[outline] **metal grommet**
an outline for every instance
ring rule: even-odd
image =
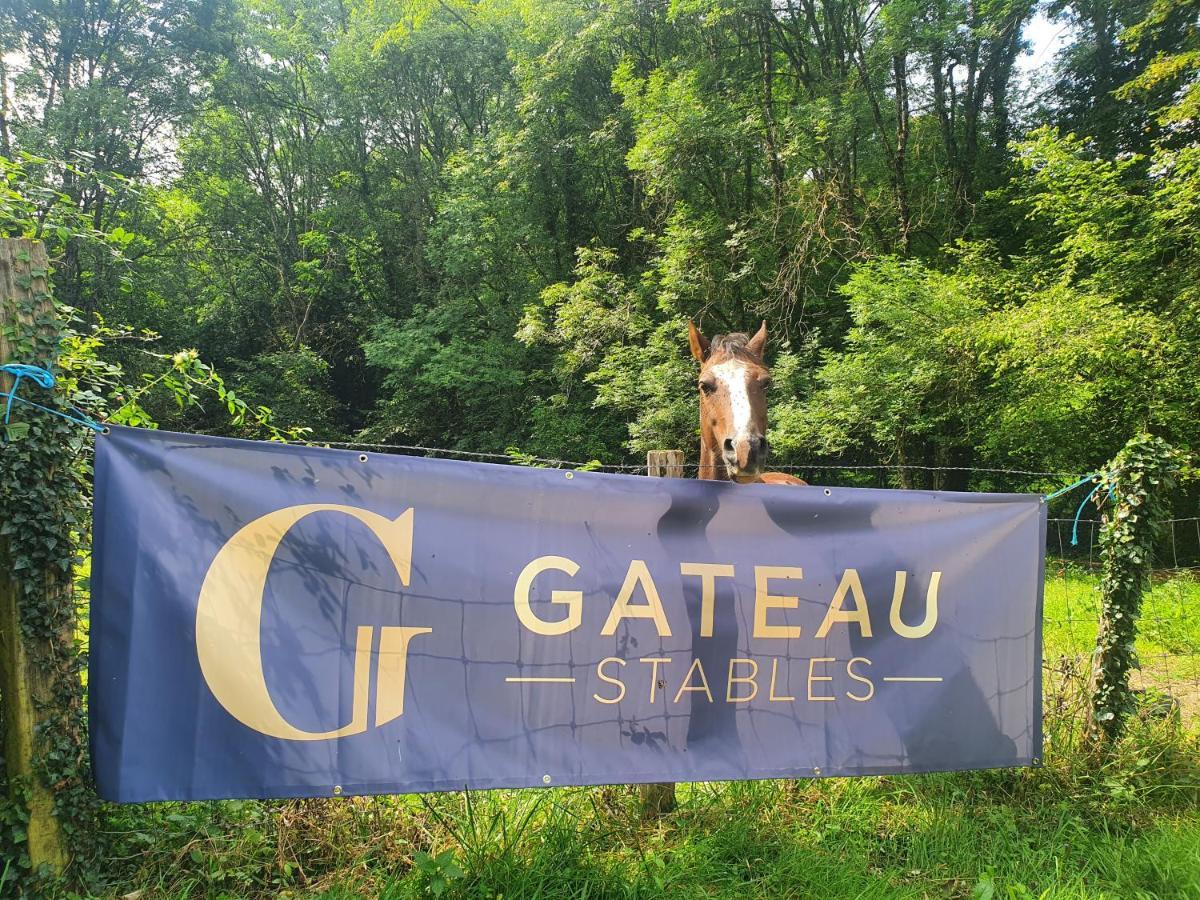
[[[360,454],[358,458],[360,463],[364,463],[368,461],[368,456],[364,453]]]
[[[569,480],[573,479],[574,475],[574,473],[569,471],[565,473],[565,478]],[[547,778],[549,777],[548,775]]]
[[[821,775],[821,771],[820,767],[814,767],[814,774],[815,776],[819,776]]]
[[[824,494],[827,496],[831,496],[831,489],[827,488],[824,489]]]
[[[334,796],[339,796],[343,793],[343,789],[341,785],[336,785],[331,789]]]
[[[106,426],[101,429],[101,434],[104,435],[108,435],[112,432],[110,428]]]
[[[1033,766],[1041,766],[1041,761],[1039,757],[1033,757],[1031,761]]]
[[[544,784],[551,784],[552,779],[550,774],[544,774],[542,780]]]

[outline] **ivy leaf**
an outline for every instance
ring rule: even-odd
[[[26,422],[11,422],[4,426],[5,437],[8,442],[16,442],[25,439],[29,433],[31,425]]]

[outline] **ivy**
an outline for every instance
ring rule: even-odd
[[[0,577],[9,579],[20,614],[20,635],[40,682],[34,696],[35,729],[32,777],[52,792],[55,815],[70,851],[69,878],[85,886],[92,881],[90,864],[100,856],[99,802],[90,776],[81,675],[87,659],[76,633],[76,610],[72,584],[79,536],[87,533],[86,454],[89,434],[74,424],[49,415],[35,415],[10,426],[0,454],[0,548],[10,567]],[[0,876],[0,894],[46,895],[50,889],[47,872],[34,872],[28,851],[28,784],[10,783],[9,760],[0,759],[0,857],[9,863]],[[55,365],[61,328],[45,311],[55,309],[48,294],[33,289],[5,302],[15,305],[16,321],[29,324],[5,329],[12,357],[49,368]],[[57,395],[38,399],[65,411],[70,407]],[[41,283],[35,271],[33,284]]]
[[[1139,666],[1134,647],[1143,594],[1149,589],[1155,541],[1160,537],[1168,511],[1168,497],[1181,472],[1181,455],[1161,439],[1143,433],[1130,441],[1111,462],[1105,484],[1114,500],[1103,519],[1100,541],[1102,554],[1101,613],[1096,646],[1093,655],[1088,743],[1097,751],[1119,737],[1126,717],[1134,710],[1134,696],[1129,685],[1129,671]]]

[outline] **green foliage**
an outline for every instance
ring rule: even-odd
[[[1180,473],[1179,454],[1162,440],[1143,434],[1131,440],[1113,460],[1100,486],[1112,490],[1113,506],[1105,515],[1100,538],[1103,560],[1100,622],[1094,654],[1090,704],[1090,739],[1101,749],[1118,737],[1135,705],[1129,684],[1129,671],[1137,666],[1135,641],[1143,597],[1149,587],[1154,547],[1167,517],[1170,492]]]
[[[1160,172],[1152,195],[1146,197],[1137,184],[1138,159],[1110,162],[1097,157],[1084,141],[1042,129],[1018,148],[1023,175],[1008,197],[1035,228],[1026,250],[1014,257],[983,241],[958,245],[944,267],[887,257],[858,267],[845,286],[852,324],[841,347],[823,355],[815,392],[806,403],[784,409],[779,426],[795,446],[832,454],[857,451],[896,461],[930,465],[1015,464],[1064,470],[1099,465],[1131,434],[1148,427],[1188,447],[1196,440],[1194,391],[1186,374],[1198,348],[1192,308],[1197,269],[1191,248],[1192,206],[1200,188],[1188,151],[1161,151],[1154,158]]]
[[[1052,7],[1076,26],[1078,39],[1057,62],[1061,102],[1026,108],[1013,70],[1031,3],[888,3],[880,12],[835,2],[802,15],[752,2],[582,5],[564,2],[233,2],[182,14],[171,0],[150,0],[97,14],[144,65],[115,48],[72,43],[84,25],[67,11],[24,9],[6,18],[31,67],[14,94],[3,218],[8,232],[38,233],[52,241],[60,297],[80,309],[85,329],[116,321],[159,334],[240,380],[234,396],[330,438],[359,436],[461,449],[621,461],[655,446],[694,447],[694,390],[680,328],[689,316],[711,332],[752,328],[769,317],[778,388],[771,441],[786,463],[823,456],[932,465],[978,462],[1072,468],[1109,458],[1134,430],[1153,427],[1183,447],[1195,442],[1196,407],[1188,387],[1200,344],[1196,224],[1200,158],[1184,126],[1194,38],[1187,1]],[[131,135],[166,121],[176,130],[175,170],[154,178],[158,142],[137,145]],[[172,427],[220,427],[212,416],[164,402],[145,414]],[[135,342],[107,341],[103,361],[135,373],[146,361]],[[58,47],[92,74],[61,85],[51,57]],[[1081,135],[1043,126],[1009,146],[1032,111]],[[186,97],[165,76],[185,70],[195,81]],[[155,39],[135,30],[138,19],[164,23]],[[1151,113],[1165,116],[1160,130],[1138,136]]]
[[[969,349],[970,333],[986,315],[986,298],[980,293],[978,279],[940,273],[915,262],[886,258],[857,270],[845,287],[852,323],[841,352],[827,352],[817,377],[819,390],[807,404],[787,408],[779,425],[789,444],[811,447],[829,455],[838,455],[857,443],[864,443],[893,461],[960,465],[962,453],[971,451],[972,426],[977,419],[979,368]]]
[[[1137,99],[1153,104],[1157,100],[1163,104],[1154,110],[1159,123],[1172,129],[1175,140],[1179,131],[1193,132],[1200,112],[1200,33],[1196,26],[1197,0],[1152,0],[1144,18],[1125,31],[1122,36],[1123,44],[1135,51],[1154,51],[1153,57],[1144,68],[1117,90],[1116,97],[1126,100]]]
[[[339,410],[331,382],[329,364],[310,348],[302,346],[293,351],[263,354],[248,362],[233,361],[229,375],[236,382],[240,396],[253,397],[258,406],[252,412],[247,405],[235,404],[234,408],[241,418],[232,424],[245,425],[247,414],[263,415],[268,409],[273,422],[304,423],[302,429],[290,428],[293,434],[308,433],[312,438],[333,437],[338,433]]]
[[[464,878],[465,874],[455,861],[455,850],[447,850],[434,856],[424,851],[418,851],[413,858],[414,868],[423,876],[425,889],[433,896],[440,897],[454,882]]]

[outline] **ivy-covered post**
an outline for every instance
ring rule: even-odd
[[[6,881],[63,873],[70,859],[76,836],[95,840],[91,817],[97,804],[88,779],[80,671],[81,659],[76,646],[72,586],[73,550],[72,531],[77,529],[82,498],[70,465],[83,439],[78,426],[17,402],[6,426],[0,418],[0,745],[0,860],[0,877]],[[50,295],[47,280],[49,264],[43,244],[26,239],[0,239],[0,364],[21,363],[53,369],[63,326]],[[53,408],[58,403],[53,394],[25,380],[18,395]],[[0,373],[0,390],[13,390],[13,378]],[[8,883],[0,885],[0,895],[12,890]]]
[[[1084,745],[1094,751],[1101,751],[1120,735],[1126,716],[1134,709],[1134,698],[1129,686],[1129,671],[1137,666],[1134,644],[1143,595],[1150,585],[1154,547],[1166,519],[1170,492],[1179,473],[1179,454],[1163,440],[1143,433],[1130,441],[1111,462],[1101,490],[1108,487],[1113,499],[1104,517],[1100,537],[1102,561],[1101,610],[1090,684],[1090,706]]]

